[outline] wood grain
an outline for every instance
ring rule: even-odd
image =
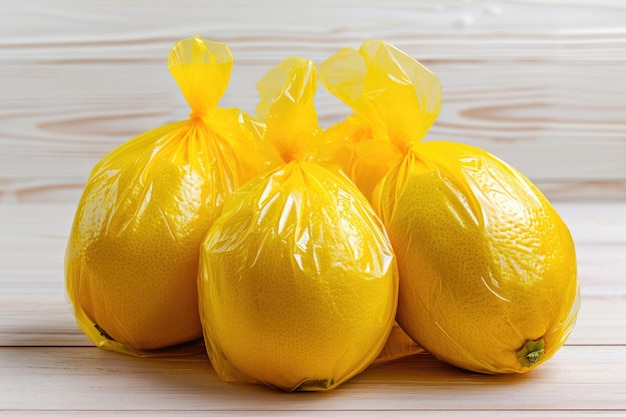
[[[87,412],[94,410],[170,411],[175,412],[193,411],[222,412],[320,410],[340,412],[364,410],[423,411],[481,410],[523,410],[544,412],[548,409],[594,411],[626,409],[626,398],[622,395],[626,387],[623,376],[626,371],[626,360],[622,348],[609,346],[592,348],[565,346],[547,363],[530,373],[521,375],[479,375],[452,368],[426,354],[418,355],[393,363],[369,369],[332,392],[284,394],[259,386],[222,383],[213,370],[206,355],[168,359],[139,359],[91,348],[62,348],[0,348],[0,360],[7,363],[3,368],[4,376],[0,384],[4,398],[1,410],[71,410]],[[25,380],[29,383],[28,392],[23,390]],[[33,401],[32,391],[37,393],[37,401]],[[555,399],[556,392],[563,396]]]
[[[220,105],[239,107],[253,113],[257,99],[255,83],[262,74],[288,56],[304,56],[319,62],[342,46],[358,46],[363,39],[379,38],[387,40],[423,62],[441,77],[444,94],[442,113],[427,138],[460,141],[485,148],[520,169],[552,199],[626,199],[626,76],[622,68],[626,62],[626,6],[611,0],[566,3],[558,1],[445,1],[435,4],[424,1],[269,2],[263,5],[249,1],[132,2],[80,3],[62,0],[4,3],[0,27],[0,201],[75,202],[91,168],[105,153],[137,134],[166,123],[186,118],[189,111],[166,68],[166,55],[175,40],[197,34],[227,43],[237,59],[229,88]],[[320,87],[317,102],[322,126],[330,126],[350,113],[346,107]]]

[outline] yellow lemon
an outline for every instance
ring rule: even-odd
[[[421,346],[442,360],[462,368],[485,373],[526,372],[550,358],[565,342],[573,327],[579,304],[574,244],[566,226],[555,210],[537,188],[513,168],[484,151],[463,144],[444,142],[424,142],[412,147],[404,158],[379,184],[374,193],[374,203],[386,227],[398,260],[400,284],[397,320],[401,327]]]
[[[94,168],[88,180],[77,209],[66,253],[66,287],[79,327],[98,346],[125,353],[142,355],[148,350],[166,347],[199,338],[202,334],[197,303],[197,266],[200,243],[214,219],[218,216],[223,202],[230,192],[277,161],[276,152],[261,142],[262,124],[238,109],[216,107],[227,86],[233,61],[232,54],[225,44],[208,41],[197,36],[176,42],[168,57],[168,66],[192,110],[189,120],[171,123],[144,133],[121,145],[103,158]]]
[[[122,175],[108,191],[100,189],[105,183],[90,187],[79,212],[78,223],[72,235],[72,257],[68,266],[71,270],[77,262],[84,265],[76,290],[76,302],[107,337],[136,349],[153,349],[185,342],[201,336],[199,318],[195,300],[195,281],[191,279],[197,272],[197,248],[210,223],[211,213],[200,197],[207,194],[206,181],[174,164],[159,164],[159,168],[151,171],[146,177],[147,184],[132,186],[132,175]],[[80,233],[80,228],[91,229],[87,236]],[[186,197],[193,198],[171,198],[171,196]],[[96,214],[101,209],[107,213]]]
[[[345,176],[310,162],[293,161],[253,181],[231,195],[202,245],[199,273],[199,297],[206,344],[213,365],[222,379],[228,381],[261,383],[284,390],[324,390],[333,388],[360,372],[374,360],[383,347],[393,325],[397,300],[397,270],[392,249],[379,221],[365,198]]]
[[[210,134],[202,120],[192,120],[165,126],[131,140],[108,155],[95,167],[87,183],[76,214],[67,249],[66,262],[68,292],[75,305],[102,335],[118,343],[117,349],[153,349],[174,345],[201,337],[201,326],[198,313],[196,280],[199,247],[202,240],[220,209],[222,202],[231,190],[245,175],[237,164],[226,164],[233,152],[226,140],[215,135],[208,140]],[[206,155],[220,155],[219,160],[214,159],[212,168]],[[93,329],[85,328],[87,335],[93,333]],[[88,328],[91,323],[79,323]]]

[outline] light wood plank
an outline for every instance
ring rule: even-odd
[[[428,355],[419,355],[390,364],[369,369],[333,392],[286,394],[255,386],[222,383],[216,375],[205,355],[165,360],[133,358],[93,348],[0,348],[0,360],[5,364],[0,386],[3,395],[1,410],[129,410],[201,410],[210,411],[335,410],[339,411],[374,410],[524,410],[626,410],[626,356],[622,347],[576,347],[565,346],[549,361],[531,373],[522,375],[481,375],[458,370],[445,365]]]
[[[621,92],[626,82],[620,65],[588,64],[581,71],[574,65],[488,62],[476,64],[438,64],[431,66],[442,78],[444,93],[442,113],[426,139],[464,142],[488,150],[516,167],[539,185],[556,181],[564,187],[546,187],[545,191],[558,197],[570,188],[572,183],[586,185],[568,194],[573,195],[594,185],[607,184],[601,194],[624,197],[626,178],[626,151],[623,133],[626,129],[626,120],[622,117],[626,104]],[[88,68],[84,65],[66,65],[61,71],[53,66],[14,68],[15,73],[3,74],[4,108],[0,108],[0,145],[5,149],[0,155],[0,177],[12,181],[4,185],[0,182],[0,191],[19,200],[21,193],[51,193],[82,185],[96,162],[116,146],[145,131],[173,121],[185,119],[190,111],[166,71],[164,56],[162,65],[127,64],[123,65],[102,64]],[[245,83],[233,80],[222,105],[226,107],[239,107],[253,113],[257,100],[253,82],[268,69],[268,65],[247,68]],[[350,110],[320,87],[317,102],[321,125],[328,126],[348,115]],[[598,90],[581,88],[590,84],[590,72],[603,79],[604,85]],[[39,93],[28,96],[23,94],[30,89]]]
[[[285,54],[296,55],[314,50],[319,41],[333,49],[339,44],[358,44],[365,37],[378,37],[392,40],[404,48],[421,51],[423,59],[473,60],[558,59],[612,60],[624,57],[623,24],[626,9],[623,3],[613,0],[565,2],[551,1],[501,1],[497,3],[447,0],[435,4],[425,0],[410,2],[398,0],[381,3],[375,0],[268,2],[261,4],[247,0],[197,2],[189,0],[175,4],[163,1],[109,2],[102,4],[61,1],[31,0],[5,5],[0,33],[4,46],[0,59],[31,62],[85,62],[101,59],[154,60],[174,39],[198,33],[232,42],[233,49],[248,59],[263,60],[273,59],[281,60]],[[184,20],[185,25],[171,25]]]

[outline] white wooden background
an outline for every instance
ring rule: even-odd
[[[221,104],[253,112],[257,100],[255,82],[262,74],[288,56],[301,56],[320,61],[343,46],[358,46],[363,39],[382,38],[411,54],[440,76],[443,88],[443,110],[427,138],[461,141],[483,147],[522,170],[552,198],[626,198],[626,2],[621,0],[467,1],[328,1],[177,0],[161,1],[0,0],[0,201],[74,202],[92,165],[114,146],[143,131],[168,122],[185,118],[189,111],[166,67],[167,52],[176,40],[200,33],[203,37],[228,43],[236,59],[230,86]],[[323,127],[340,120],[349,112],[345,106],[320,87],[317,101]]]
[[[228,413],[277,415],[295,411],[350,415],[369,410],[375,415],[428,410],[450,415],[457,409],[482,415],[508,411],[566,414],[570,411],[626,411],[626,65],[626,0],[441,0],[328,0],[308,1],[199,0],[153,1],[0,0],[0,415],[109,415],[113,413],[149,415]],[[383,39],[406,51],[439,75],[443,88],[443,110],[426,139],[455,140],[483,147],[517,167],[539,186],[557,207],[570,227],[577,246],[583,306],[576,329],[567,345],[549,362],[527,376],[486,378],[445,367],[425,355],[368,371],[331,394],[281,396],[263,389],[235,387],[220,383],[204,357],[167,361],[140,361],[93,349],[74,323],[63,293],[63,255],[73,213],[90,169],[106,152],[141,132],[188,116],[189,110],[167,69],[166,57],[175,40],[196,35],[228,43],[236,59],[229,89],[220,105],[254,111],[256,101],[255,80],[287,56],[303,56],[319,62],[343,46],[358,47],[363,39]],[[350,111],[320,87],[317,101],[322,127],[343,119]]]

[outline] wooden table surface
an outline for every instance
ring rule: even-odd
[[[626,412],[626,4],[620,0],[421,1],[327,0],[309,1],[116,1],[28,0],[17,2],[0,0],[0,416],[212,415],[412,415],[419,411],[442,415],[557,415]],[[256,386],[221,383],[204,354],[174,359],[139,359],[96,349],[77,328],[64,291],[63,258],[74,210],[91,167],[112,148],[146,130],[187,117],[189,110],[167,71],[166,56],[175,40],[196,35],[228,43],[236,59],[229,89],[221,104],[253,112],[256,101],[255,80],[287,56],[309,57],[319,62],[342,46],[358,46],[363,39],[382,38],[411,54],[440,76],[443,87],[443,111],[426,139],[454,140],[480,146],[516,166],[546,193],[571,229],[577,250],[582,303],[577,325],[566,345],[549,361],[527,375],[481,375],[452,368],[423,353],[369,369],[332,392],[287,394]],[[321,124],[326,127],[348,115],[348,110],[320,87],[317,103]]]

